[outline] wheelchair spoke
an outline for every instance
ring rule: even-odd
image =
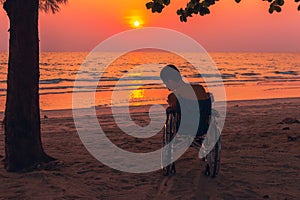
[[[175,164],[172,160],[173,149],[173,145],[169,145],[172,140],[176,132],[176,122],[175,117],[172,112],[169,112],[167,116],[167,121],[164,128],[163,141],[163,148],[161,157],[162,163],[163,175],[167,176],[170,174],[174,174],[176,173]]]

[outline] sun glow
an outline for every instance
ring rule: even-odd
[[[134,28],[139,28],[143,27],[144,23],[144,21],[141,16],[129,16],[131,17],[126,17],[128,18],[128,22],[131,27]]]
[[[135,28],[136,26],[137,28],[141,25],[139,21],[137,19],[136,22],[135,20],[133,24]]]
[[[130,96],[130,100],[135,101],[133,100],[141,99],[145,97],[145,90],[143,89],[137,89],[133,91],[132,92]]]
[[[145,98],[145,89],[139,88],[136,89],[131,92],[130,99],[130,104],[136,106],[137,106],[141,105],[141,101]]]
[[[124,14],[124,22],[131,28],[136,28],[134,29],[141,28],[142,28],[147,21],[147,17],[145,9],[129,9],[131,10],[127,10]]]

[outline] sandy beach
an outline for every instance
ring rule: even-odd
[[[300,153],[299,149],[300,139],[300,98],[290,98],[286,99],[278,99],[239,101],[228,102],[228,109],[226,121],[222,134],[222,154],[220,174],[215,178],[207,177],[203,174],[204,162],[197,157],[198,153],[195,149],[191,148],[176,162],[177,172],[174,176],[164,177],[161,170],[149,173],[139,174],[134,174],[122,172],[109,168],[92,157],[85,148],[79,138],[74,123],[71,110],[42,111],[42,138],[45,150],[50,155],[58,159],[56,162],[43,166],[38,171],[19,173],[7,173],[1,165],[0,170],[0,199],[135,199],[298,199],[300,195]],[[147,152],[161,147],[161,134],[157,134],[150,141],[132,138],[120,133],[119,128],[115,126],[114,122],[109,112],[98,111],[99,119],[109,138],[119,147],[136,152]],[[136,123],[143,125],[147,122],[148,117],[145,111],[145,107],[137,107],[132,110],[132,116]],[[4,158],[4,139],[3,130],[1,130],[0,143],[0,159]]]

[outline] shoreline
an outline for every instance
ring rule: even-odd
[[[231,100],[226,102],[227,107],[241,106],[260,105],[276,103],[281,102],[295,102],[300,101],[300,97],[289,97],[285,98],[274,98],[260,99],[240,100]],[[41,119],[49,117],[56,117],[60,116],[67,117],[73,117],[72,109],[60,109],[46,110],[40,109],[40,111]],[[153,105],[141,105],[139,106],[131,106],[129,111],[134,113],[137,112],[143,112],[148,111],[148,108]],[[95,107],[96,111],[100,110],[105,114],[107,114],[111,112],[111,107],[105,106],[97,106]],[[4,111],[0,111],[0,119],[4,117]],[[166,109],[167,105],[168,104],[160,104]],[[79,110],[84,110],[88,108],[86,108],[79,108]],[[118,108],[127,108],[123,106],[122,106]],[[215,102],[216,105],[219,102]]]
[[[293,97],[275,98],[270,98],[256,99],[238,100],[232,100],[226,101],[227,104],[242,103],[242,104],[246,103],[250,103],[252,104],[256,102],[267,101],[265,102],[284,100],[282,101],[292,100],[290,101],[295,101],[300,100],[300,96],[298,97]],[[64,109],[40,109],[41,112],[63,112],[72,110],[71,108],[68,108]],[[135,106],[130,106],[131,108],[135,108],[148,107],[154,105],[152,104],[147,104],[143,105]],[[97,109],[101,108],[102,109],[111,109],[111,106],[100,106],[102,105],[94,107]],[[4,111],[0,111],[0,115],[4,115]],[[160,104],[158,105],[167,106],[167,104],[166,104]],[[88,108],[75,108],[78,109],[90,109]],[[122,108],[126,106],[115,106]],[[219,102],[214,102],[217,103]]]
[[[226,105],[229,106],[236,106],[236,104],[247,105],[247,103],[250,103],[252,105],[259,105],[263,104],[268,103],[279,101],[300,101],[300,97],[289,97],[285,98],[274,98],[262,99],[242,100],[236,100],[226,101]],[[46,113],[57,112],[69,112],[73,110],[71,109],[60,109],[46,110],[42,110],[41,108],[41,114],[43,113],[48,114]],[[147,105],[134,106],[130,106],[131,111],[137,111],[142,110],[151,106],[153,105],[149,104],[145,104]],[[95,109],[97,110],[101,109],[107,111],[111,110],[112,107],[106,106],[96,106]],[[166,108],[167,106],[167,104],[161,104],[162,106]],[[79,108],[79,110],[82,110],[87,109],[89,108]],[[121,106],[117,108],[126,108],[125,106]],[[4,113],[2,112],[0,112],[0,115]],[[218,102],[215,102],[215,104],[218,104]]]

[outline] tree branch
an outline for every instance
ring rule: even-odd
[[[183,22],[187,22],[188,17],[191,17],[198,14],[202,16],[209,14],[210,14],[210,6],[214,5],[218,0],[189,0],[185,8],[181,8],[177,10],[177,15],[181,16],[180,17],[180,21]],[[170,4],[170,0],[151,0],[151,2],[146,3],[146,8],[151,10],[154,13],[161,13],[165,7],[169,5]],[[284,0],[263,0],[261,1],[266,1],[270,3],[269,12],[271,14],[275,11],[280,13],[284,4]],[[235,0],[236,3],[240,3],[241,0]],[[297,3],[298,3],[300,2],[300,0],[293,0]],[[300,4],[298,7],[298,11],[300,11]]]

